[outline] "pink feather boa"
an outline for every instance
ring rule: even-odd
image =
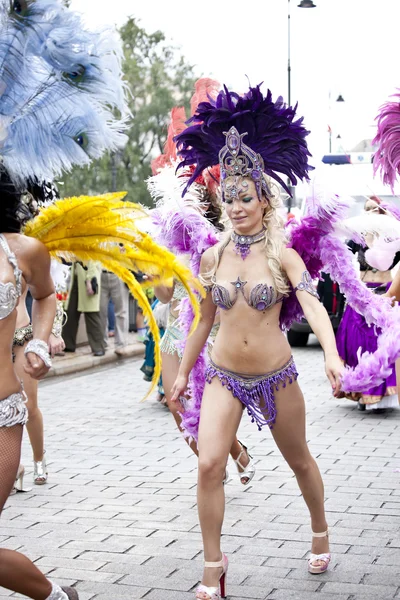
[[[378,349],[373,353],[366,352],[360,355],[358,365],[354,368],[346,367],[342,380],[342,389],[346,392],[354,391],[364,392],[373,387],[380,385],[391,372],[391,367],[400,355],[400,307],[391,307],[390,300],[374,294],[360,281],[358,272],[354,266],[349,252],[342,242],[333,235],[327,235],[320,245],[321,256],[325,269],[339,285],[349,305],[359,313],[363,315],[368,324],[374,324],[382,330],[378,338]]]
[[[363,392],[382,383],[389,375],[393,364],[400,355],[400,307],[391,307],[390,300],[374,294],[360,280],[352,259],[352,255],[345,243],[334,234],[334,226],[345,217],[349,205],[346,199],[335,196],[327,202],[320,200],[316,195],[307,202],[310,212],[301,222],[293,224],[289,229],[291,240],[290,244],[300,255],[314,278],[320,270],[329,273],[333,281],[337,282],[349,305],[366,319],[367,323],[381,329],[381,333],[378,337],[378,346],[376,352],[360,354],[358,365],[354,368],[346,367],[342,379],[342,389],[346,392],[354,391]]]

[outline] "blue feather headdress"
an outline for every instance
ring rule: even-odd
[[[126,143],[125,131],[129,115],[126,100],[127,87],[123,81],[121,68],[122,54],[121,42],[113,30],[91,31],[86,28],[80,15],[66,8],[61,0],[0,0],[0,153],[2,162],[15,184],[22,188],[30,178],[40,181],[53,179],[76,165],[87,165],[107,151],[115,151]]]
[[[216,99],[200,103],[196,112],[188,122],[189,126],[175,138],[181,160],[179,167],[195,165],[195,169],[188,183],[186,190],[204,170],[219,163],[221,168],[221,178],[223,195],[228,191],[231,196],[236,196],[238,191],[235,184],[224,190],[224,180],[231,176],[251,177],[255,183],[259,197],[264,190],[268,196],[268,189],[263,173],[276,180],[289,193],[287,185],[278,173],[288,178],[294,186],[302,178],[308,179],[308,171],[313,168],[307,163],[310,156],[305,138],[309,133],[302,124],[303,118],[295,120],[297,104],[294,108],[286,106],[281,96],[273,103],[270,90],[264,98],[259,86],[250,89],[245,95],[240,96],[224,87]]]

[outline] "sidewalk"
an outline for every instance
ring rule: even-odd
[[[49,478],[46,486],[33,486],[32,492],[11,496],[2,515],[0,537],[1,547],[17,549],[27,554],[56,583],[76,586],[82,600],[194,600],[194,590],[203,570],[202,546],[196,504],[197,462],[178,431],[167,408],[153,398],[140,402],[150,388],[140,369],[141,359],[114,362],[111,366],[68,378],[56,377],[40,384],[39,403],[44,416]],[[228,464],[231,480],[226,486],[226,512],[222,541],[224,551],[229,555],[228,600],[400,600],[400,410],[378,415],[357,412],[355,403],[333,399],[324,371],[323,352],[317,344],[293,350],[307,404],[307,439],[322,472],[333,559],[328,573],[318,576],[308,574],[306,559],[312,541],[307,510],[293,475],[282,458],[268,430],[260,433],[245,413],[238,435],[253,454],[257,473],[248,488],[241,485],[233,463]],[[25,485],[32,485],[32,453],[25,435],[22,457],[27,472]],[[13,594],[0,587],[0,600]]]
[[[126,358],[139,357],[144,356],[145,345],[141,342],[137,342],[137,333],[128,333],[128,344],[125,348],[123,358],[114,353],[114,339],[110,337],[107,351],[105,355],[101,357],[97,357],[93,356],[89,345],[78,347],[75,353],[65,353],[65,356],[56,356],[53,361],[53,365],[45,379],[81,372],[96,367],[120,361]]]

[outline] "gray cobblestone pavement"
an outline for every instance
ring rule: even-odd
[[[193,600],[193,591],[202,570],[201,540],[196,511],[196,462],[173,425],[168,411],[153,399],[139,404],[147,386],[139,369],[140,361],[125,361],[110,368],[72,378],[51,379],[40,386],[40,402],[45,418],[50,476],[48,486],[35,486],[32,492],[11,497],[1,520],[0,545],[24,551],[56,582],[77,586],[82,600],[137,600]],[[386,600],[400,597],[400,471],[400,411],[382,415],[359,413],[351,402],[333,400],[323,373],[323,357],[320,347],[310,346],[295,352],[308,409],[308,438],[324,477],[333,556],[332,570],[321,576],[307,575],[305,558],[311,543],[307,513],[293,476],[277,451],[268,432],[260,434],[244,417],[240,433],[257,461],[257,474],[250,487],[244,491],[231,465],[233,480],[226,486],[227,506],[222,547],[230,557],[228,588],[230,599],[306,600]],[[30,453],[26,438],[22,455],[31,479]],[[0,595],[11,595],[1,588]]]

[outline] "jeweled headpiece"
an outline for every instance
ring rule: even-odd
[[[225,88],[215,98],[199,104],[195,113],[188,122],[188,127],[175,137],[179,155],[181,159],[180,168],[196,165],[186,190],[205,169],[220,164],[223,196],[239,193],[239,186],[246,188],[246,178],[251,177],[256,185],[258,195],[260,199],[263,190],[268,196],[268,188],[264,177],[264,173],[278,182],[290,194],[287,185],[278,173],[288,178],[293,185],[303,178],[308,179],[308,171],[313,168],[308,164],[309,151],[305,139],[309,133],[302,124],[303,118],[295,119],[297,106],[293,108],[286,105],[280,96],[274,103],[270,90],[264,97],[258,85],[242,96]]]
[[[226,137],[226,144],[221,150],[219,154],[219,159],[221,174],[221,185],[224,198],[236,198],[247,186],[246,182],[241,180],[241,178],[251,177],[255,184],[258,197],[261,200],[263,190],[268,194],[268,187],[263,176],[264,164],[262,157],[245,144],[242,140],[247,134],[247,132],[240,135],[236,127],[231,127],[229,131],[223,133]],[[235,178],[228,185],[226,179],[231,177]]]

